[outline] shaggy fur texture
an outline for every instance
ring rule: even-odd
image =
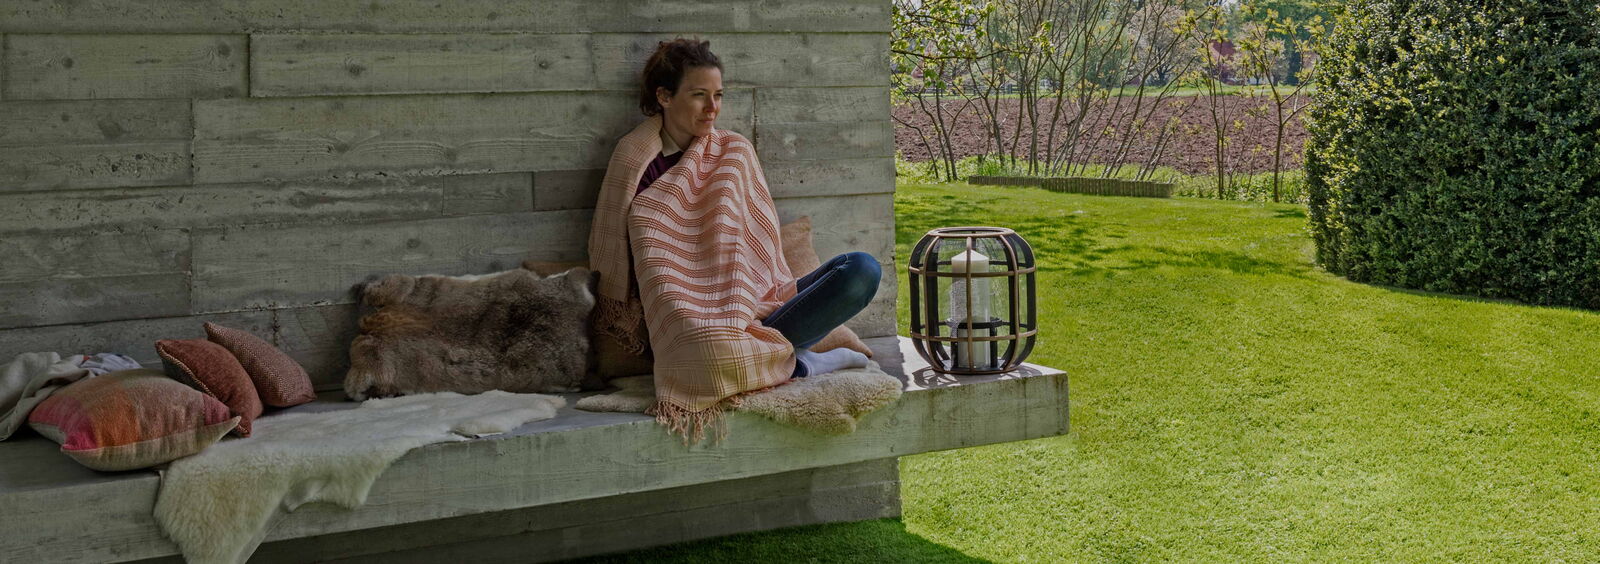
[[[793,380],[784,385],[739,396],[734,401],[735,409],[761,415],[777,422],[792,425],[823,434],[836,435],[854,432],[858,420],[864,415],[898,399],[902,392],[901,382],[883,371],[875,361],[867,367],[839,370],[834,372]],[[585,397],[575,404],[576,408],[589,411],[642,412],[656,400],[650,375],[615,379],[610,382],[619,391]]]
[[[525,269],[462,277],[390,275],[363,288],[362,302],[379,310],[360,319],[360,335],[352,342],[350,353],[351,366],[343,385],[348,396],[353,400],[440,391],[475,393],[491,390],[555,393],[604,387],[588,370],[590,353],[589,320],[595,301],[593,290],[594,278],[587,268],[575,268],[546,278]]]
[[[266,535],[279,506],[290,511],[307,502],[328,502],[352,509],[363,504],[373,481],[396,459],[417,446],[506,432],[526,423],[554,417],[565,400],[554,396],[493,391],[471,396],[443,393],[368,401],[353,409],[313,413],[289,413],[260,418],[252,438],[220,442],[193,456],[177,460],[162,474],[154,515],[162,530],[177,544],[188,562],[229,563],[246,561]]]

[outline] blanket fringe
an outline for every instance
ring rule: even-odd
[[[728,431],[725,416],[730,407],[730,401],[722,401],[700,411],[694,411],[687,407],[665,399],[659,399],[644,413],[654,416],[657,422],[666,427],[669,433],[682,436],[685,445],[697,444],[703,441],[709,428],[714,431],[714,444],[719,443],[726,438]]]

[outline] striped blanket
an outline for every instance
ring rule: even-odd
[[[603,182],[590,237],[590,268],[600,274],[595,332],[617,340],[634,353],[642,351],[646,337],[653,354],[656,403],[649,412],[672,431],[699,440],[728,406],[729,398],[788,382],[796,362],[792,346],[779,331],[762,325],[761,320],[795,295],[795,280],[782,255],[777,215],[752,143],[740,134],[718,129],[692,142],[678,163],[637,196],[634,192],[647,164],[661,151],[659,115],[643,122],[619,142]],[[637,276],[630,276],[629,260]]]

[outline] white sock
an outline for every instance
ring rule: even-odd
[[[802,349],[796,351],[797,360],[805,366],[807,376],[824,374],[847,368],[859,368],[868,366],[868,357],[859,352],[845,348],[840,348],[820,353]]]

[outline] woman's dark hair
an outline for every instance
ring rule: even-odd
[[[663,109],[657,100],[656,91],[657,87],[666,88],[668,92],[675,94],[685,73],[688,69],[710,67],[722,70],[720,59],[709,50],[709,41],[678,38],[672,40],[659,42],[657,50],[648,59],[642,72],[642,89],[640,97],[640,108],[646,116],[653,116],[661,113]]]

